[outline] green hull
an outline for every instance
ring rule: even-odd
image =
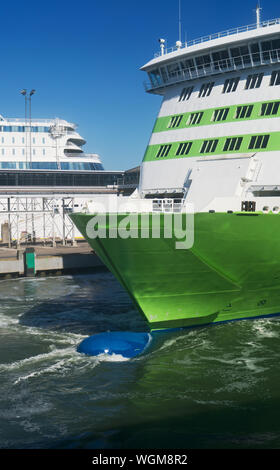
[[[176,249],[174,235],[170,238],[119,238],[89,238],[86,233],[86,226],[93,216],[89,214],[75,213],[70,216],[77,227],[95,251],[128,292],[139,310],[147,319],[152,329],[160,329],[196,326],[225,321],[276,314],[280,313],[280,215],[249,213],[199,213],[194,215],[194,243],[191,249]],[[106,229],[112,228],[107,214]],[[126,215],[118,214],[118,224]],[[163,214],[159,223],[163,225]]]

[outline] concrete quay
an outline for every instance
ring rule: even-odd
[[[19,249],[13,248],[9,248],[0,245],[0,278],[5,278],[31,276],[41,276],[53,274],[57,275],[69,273],[76,273],[106,269],[104,265],[86,241],[80,241],[74,246],[62,246],[50,247],[39,245],[31,245],[23,246]]]

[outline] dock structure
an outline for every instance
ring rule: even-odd
[[[0,247],[0,278],[25,277],[29,277],[49,275],[58,275],[70,273],[80,273],[106,269],[102,262],[89,246],[86,241],[79,241],[76,246],[63,246],[49,247],[37,245],[32,245],[18,249],[14,248]]]
[[[84,239],[68,215],[74,211],[83,211],[91,200],[105,194],[117,194],[130,195],[138,186],[140,168],[136,167],[130,170],[110,172],[100,171],[90,175],[82,172],[78,175],[71,172],[61,176],[52,172],[52,184],[50,184],[49,173],[43,171],[39,173],[34,171],[6,171],[0,170],[0,277],[34,276],[55,273],[78,272],[88,270],[105,269],[103,264]]]
[[[14,247],[18,248],[22,245],[39,242],[54,247],[59,243],[72,246],[76,244],[76,240],[83,237],[75,227],[68,215],[74,211],[82,211],[92,199],[105,194],[131,194],[137,186],[139,179],[139,167],[123,172],[100,172],[99,178],[106,177],[107,179],[95,182],[96,186],[89,186],[90,180],[86,186],[74,186],[74,179],[71,186],[55,185],[30,186],[22,184],[29,181],[21,181],[21,185],[8,186],[9,179],[4,180],[6,184],[0,185],[0,240],[10,248]],[[14,172],[10,177],[15,177]],[[102,182],[104,186],[98,186]],[[104,184],[107,182],[116,184]],[[34,173],[33,177],[38,176]]]
[[[74,211],[74,195],[69,196],[61,194],[53,195],[49,194],[41,195],[27,193],[24,195],[14,195],[4,196],[0,195],[0,214],[1,236],[2,243],[6,244],[10,248],[14,246],[18,248],[23,244],[30,243],[35,243],[40,240],[45,244],[50,244],[55,248],[57,241],[61,241],[63,245],[71,244],[75,245],[75,232],[73,224],[68,214]]]

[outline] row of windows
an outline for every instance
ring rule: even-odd
[[[31,126],[31,128],[30,130],[30,126],[21,125],[19,126],[11,126],[1,125],[0,128],[0,132],[23,132],[27,131],[29,132],[31,130],[31,132],[49,132],[50,128],[49,127],[41,126]]]
[[[28,169],[49,170],[59,170],[57,162],[5,162],[1,161],[0,164],[0,169],[17,169],[24,170]],[[61,170],[75,170],[85,171],[100,170],[104,170],[103,166],[99,163],[83,162],[61,162],[60,164]]]
[[[209,69],[212,72],[222,72],[234,68],[258,65],[263,61],[273,62],[280,61],[280,36],[276,39],[247,44],[201,55],[196,57],[178,60],[165,66],[163,65],[153,70],[148,73],[152,86],[161,86],[171,80],[183,77],[195,78],[205,71],[207,73]]]
[[[45,172],[47,173],[20,172],[2,171],[0,174],[0,186],[77,186],[104,186],[117,184],[119,177],[118,173],[78,173]]]
[[[25,155],[25,148],[17,149],[8,149],[2,148],[1,151],[1,155],[10,154],[11,154],[14,156],[20,153],[21,155]],[[32,155],[39,155],[38,149],[34,149],[33,147],[32,151]],[[42,149],[42,153],[41,153],[44,157],[46,154],[46,150],[44,149]],[[20,149],[21,151],[21,152],[19,151]],[[26,152],[29,153],[29,152],[30,151]]]
[[[258,73],[256,74],[251,74],[247,77],[244,89],[252,89],[260,87],[263,79],[264,73]],[[230,93],[236,91],[241,77],[233,77],[225,80],[223,87],[222,93]],[[214,86],[215,82],[209,82],[201,85],[198,95],[198,97],[206,97],[210,95]],[[184,101],[189,100],[195,87],[191,86],[186,88],[183,88],[178,100],[180,102]],[[280,70],[272,72],[269,85],[272,86],[280,85]]]
[[[25,138],[23,137],[19,139],[15,138],[17,137],[12,137],[11,141],[13,145],[14,144],[20,141],[21,144],[24,144],[25,142]],[[38,139],[32,138],[32,143],[35,144],[36,144],[37,141],[37,145],[38,143]],[[43,137],[40,142],[40,143],[44,144],[46,143],[46,139]],[[3,137],[1,137],[1,143],[5,143],[5,138]],[[6,143],[8,143],[7,140],[9,141],[9,139],[6,139]],[[29,144],[29,139],[27,139],[27,140]]]
[[[248,148],[249,150],[258,149],[266,149],[269,141],[270,135],[255,135],[250,138]],[[236,151],[240,150],[241,145],[243,141],[243,137],[230,137],[226,139],[222,150],[223,152],[230,151]],[[203,141],[199,152],[202,154],[214,153],[216,151],[219,139],[208,139]],[[194,142],[184,142],[179,144],[176,150],[175,154],[176,156],[183,155],[188,155]],[[171,147],[172,149],[172,144],[165,144],[161,145],[156,155],[156,158],[167,157],[170,153]]]
[[[259,116],[270,116],[277,115],[279,111],[280,101],[273,102],[263,103],[262,102],[260,111]],[[237,106],[235,114],[233,119],[247,119],[251,117],[254,105],[240,105],[242,106]],[[211,119],[212,122],[218,122],[226,120],[230,109],[230,106],[225,108],[220,108],[213,111]],[[186,126],[198,125],[201,121],[205,112],[201,111],[199,112],[195,112],[190,114],[186,123]],[[172,116],[167,128],[175,128],[181,125],[184,114]]]

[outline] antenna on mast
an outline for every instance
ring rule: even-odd
[[[179,40],[181,43],[182,32],[181,17],[181,0],[178,0],[178,8],[179,26],[178,24],[179,28]]]
[[[261,27],[260,26],[260,13],[261,9],[260,5],[260,1],[258,1],[256,8],[256,20],[257,28]]]
[[[181,16],[181,0],[178,0],[178,23],[179,35],[179,39],[176,43],[177,49],[180,49],[182,46],[181,38],[182,36]]]

